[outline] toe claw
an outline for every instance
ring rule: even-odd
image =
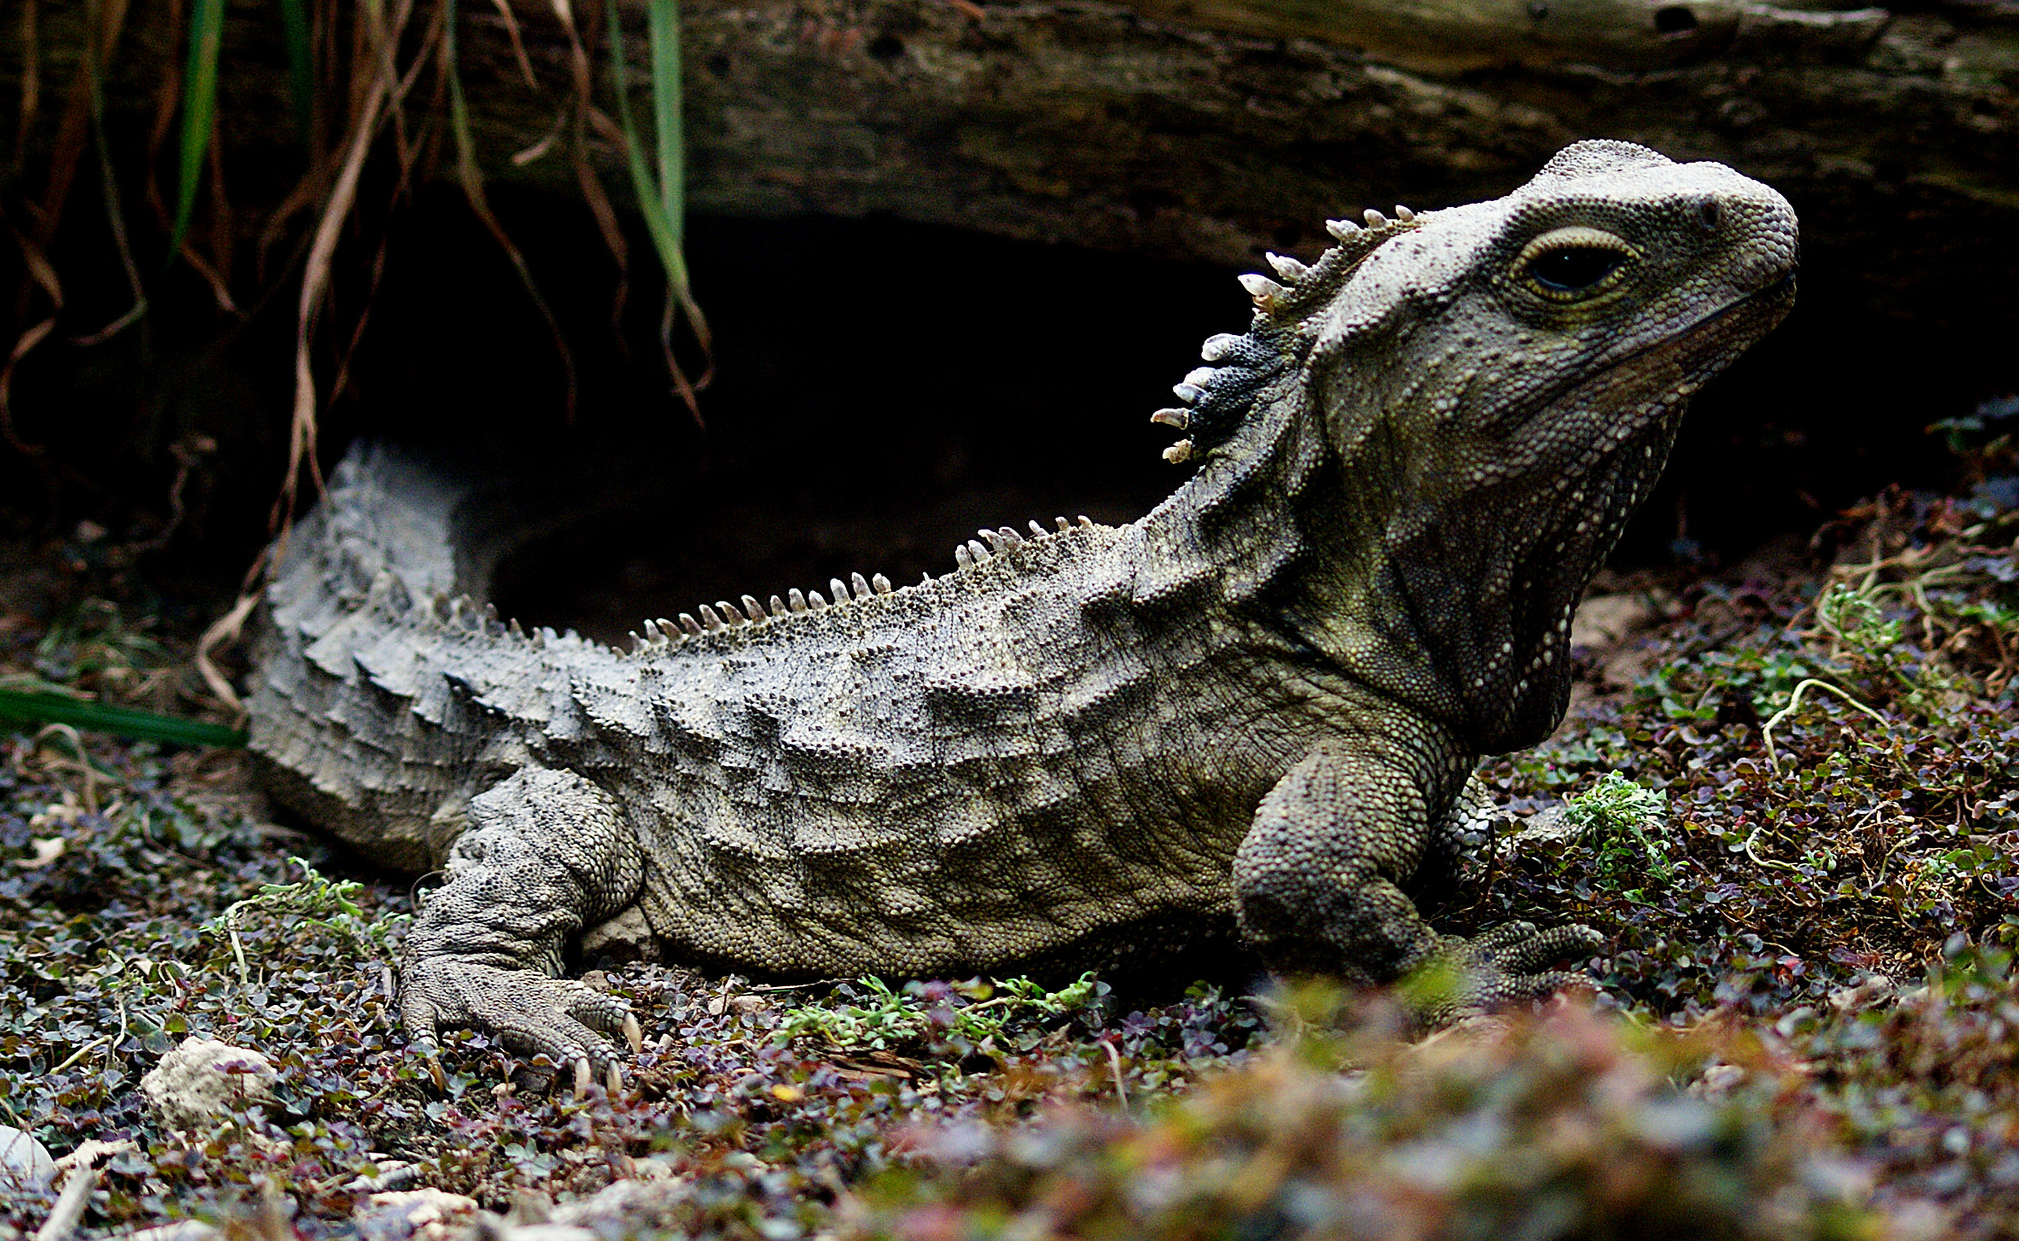
[[[1481,950],[1502,950],[1532,937],[1536,934],[1535,924],[1523,921],[1515,921],[1492,927],[1475,938],[1472,945]]]
[[[1592,990],[1597,984],[1583,969],[1549,969],[1554,964],[1587,960],[1607,943],[1602,935],[1588,926],[1570,925],[1539,929],[1532,924],[1515,922],[1495,927],[1468,941],[1456,938],[1446,940],[1441,959],[1461,977],[1455,992],[1428,995],[1419,1019],[1433,1027],[1450,1023],[1454,1018],[1545,999],[1566,989]]]
[[[623,1079],[617,1062],[613,1060],[605,1065],[605,1084],[607,1092],[614,1097],[623,1090]]]
[[[1499,945],[1495,955],[1503,968],[1516,973],[1537,973],[1550,964],[1590,954],[1603,945],[1604,939],[1596,931],[1581,925],[1569,925],[1547,929],[1531,935],[1516,943]]]
[[[432,1045],[437,1027],[495,1030],[504,1046],[522,1056],[548,1056],[564,1075],[572,1063],[579,1092],[584,1091],[600,1076],[598,1069],[615,1052],[603,1036],[622,1032],[635,1053],[642,1047],[642,1030],[620,1000],[573,981],[524,970],[505,969],[440,954],[409,964],[402,974],[403,1016],[410,1040],[418,1046]]]

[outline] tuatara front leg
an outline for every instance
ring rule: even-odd
[[[1390,759],[1333,744],[1320,744],[1266,795],[1236,856],[1233,875],[1241,930],[1272,970],[1282,974],[1338,976],[1367,985],[1387,985],[1428,967],[1449,966],[1455,983],[1420,1001],[1416,1017],[1432,1027],[1589,980],[1581,973],[1547,970],[1552,963],[1596,948],[1604,941],[1590,927],[1568,926],[1540,930],[1524,922],[1498,927],[1472,940],[1436,934],[1402,889],[1434,844],[1429,800],[1417,779]]]
[[[589,1065],[613,1072],[610,1047],[599,1033],[625,1033],[636,1047],[638,1026],[621,1001],[560,975],[568,938],[622,910],[636,898],[644,877],[643,855],[630,825],[610,795],[574,773],[526,768],[470,800],[471,826],[456,843],[445,866],[452,879],[422,906],[407,944],[401,975],[401,1012],[408,1035],[418,1046],[431,1047],[440,1028],[474,1027],[494,1032],[511,1049],[527,1055],[545,1054],[562,1066],[575,1065],[579,1081]]]

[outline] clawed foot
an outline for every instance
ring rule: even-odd
[[[431,957],[408,966],[402,973],[401,1014],[408,1035],[417,1048],[432,1055],[439,1029],[474,1028],[494,1032],[508,1049],[526,1056],[545,1055],[559,1066],[572,1066],[577,1093],[586,1091],[598,1072],[613,1093],[623,1085],[616,1050],[604,1035],[623,1035],[634,1055],[642,1046],[642,1030],[624,1002],[575,980],[555,978],[529,970],[500,968],[449,957]]]
[[[1548,997],[1568,987],[1591,987],[1592,981],[1587,971],[1546,968],[1556,963],[1588,956],[1603,946],[1606,939],[1589,926],[1570,925],[1541,929],[1526,921],[1500,925],[1472,939],[1444,936],[1438,953],[1400,982],[1400,987],[1408,1005],[1422,1023],[1435,1029],[1466,1017]]]

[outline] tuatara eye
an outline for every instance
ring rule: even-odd
[[[1633,246],[1619,235],[1595,226],[1579,224],[1557,228],[1530,239],[1511,263],[1507,272],[1530,296],[1557,304],[1574,303],[1604,296],[1607,291],[1619,287],[1638,255]]]
[[[1588,246],[1575,246],[1549,250],[1531,261],[1528,266],[1528,274],[1538,285],[1552,293],[1578,293],[1599,284],[1625,261],[1626,256],[1614,249]]]

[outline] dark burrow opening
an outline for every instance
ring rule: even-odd
[[[884,218],[694,219],[688,232],[694,282],[714,330],[718,379],[703,395],[704,433],[669,393],[653,339],[658,297],[647,265],[637,262],[622,334],[609,327],[615,271],[578,202],[502,188],[496,196],[573,348],[578,398],[571,423],[553,340],[498,250],[451,191],[429,192],[396,224],[346,389],[321,419],[326,464],[355,436],[506,448],[564,476],[595,458],[618,463],[501,569],[494,597],[507,614],[616,639],[645,617],[881,571],[900,584],[952,568],[952,547],[979,528],[1081,514],[1112,523],[1141,515],[1185,477],[1158,456],[1175,434],[1149,423],[1208,335],[1245,326],[1249,302],[1226,268],[1004,239]],[[1731,562],[1776,535],[1801,532],[1887,483],[1945,486],[1955,466],[1925,427],[2019,383],[1996,347],[2003,310],[1871,322],[1855,254],[1809,246],[1791,320],[1697,397],[1661,487],[1636,518],[1614,559],[1622,565]],[[226,332],[201,314],[177,314],[167,287],[149,329],[103,346],[51,345],[16,377],[15,424],[45,455],[0,461],[0,510],[47,531],[86,517],[131,540],[160,530],[177,439],[200,433],[218,442],[183,489],[187,517],[151,565],[232,583],[262,541],[282,458],[291,373],[291,300],[282,297]],[[333,320],[346,336],[369,287],[369,272],[350,270],[340,281]]]

